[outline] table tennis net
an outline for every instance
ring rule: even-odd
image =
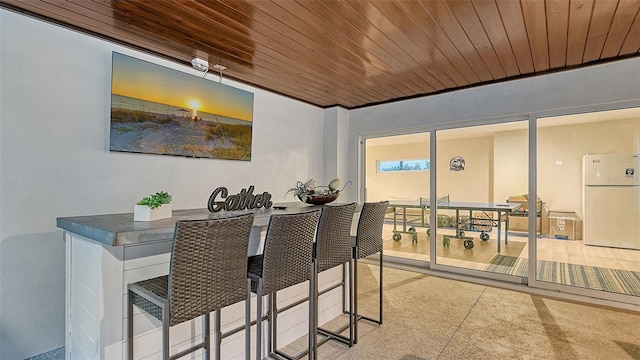
[[[430,206],[430,198],[428,198],[420,197],[420,206],[425,207]],[[447,195],[438,197],[436,199],[437,203],[450,202],[450,198],[448,193]]]

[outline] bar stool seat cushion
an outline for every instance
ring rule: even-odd
[[[165,302],[168,301],[168,275],[141,281],[136,283],[135,286],[146,291],[151,293]],[[162,308],[136,293],[133,293],[133,304],[137,306],[162,322]]]

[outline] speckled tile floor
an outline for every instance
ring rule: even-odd
[[[435,359],[443,360],[484,359],[560,359],[564,360],[615,359],[640,359],[640,313],[559,300],[530,294],[442,278],[386,267],[384,271],[384,323],[381,327],[362,320],[359,324],[359,343],[351,348],[331,340],[319,348],[318,358],[335,360],[350,359],[420,360]],[[359,268],[360,288],[360,314],[376,316],[378,293],[377,287],[378,267],[361,263]],[[306,347],[306,336],[285,348],[287,352],[294,353]],[[32,360],[55,360],[64,358],[63,352],[55,350],[47,357],[37,357]],[[347,322],[345,316],[331,321],[323,327],[336,328]]]
[[[25,359],[26,360],[64,360],[65,356],[64,351],[64,347],[62,347],[39,355]]]
[[[318,359],[388,359],[411,360],[436,359],[576,359],[640,359],[640,313],[559,300],[518,292],[452,280],[389,268],[384,269],[384,323],[381,327],[362,320],[359,324],[359,343],[351,349],[331,340],[319,348]],[[361,265],[360,313],[367,315],[377,315],[377,291],[376,284],[378,268],[370,265]],[[331,321],[328,327],[346,323],[346,318]],[[307,343],[304,338],[292,345],[292,350]]]

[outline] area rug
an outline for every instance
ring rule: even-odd
[[[498,254],[493,257],[490,261],[486,271],[497,273],[520,276],[522,277],[527,276],[528,266],[528,258],[521,258],[513,256],[500,255]]]
[[[636,296],[640,296],[640,272],[589,266],[542,260],[538,262],[537,279],[541,281],[549,282],[591,289],[599,290]],[[520,276],[527,276],[528,266],[528,259],[511,256],[496,255],[490,262],[485,271]]]

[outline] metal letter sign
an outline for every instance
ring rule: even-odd
[[[262,207],[266,209],[272,207],[271,196],[268,192],[264,192],[261,194],[253,195],[254,187],[252,184],[248,189],[242,189],[241,192],[235,195],[228,196],[228,191],[226,187],[217,187],[212,193],[208,201],[208,210],[211,212],[218,212],[223,210],[228,211],[248,209],[254,209]],[[215,201],[218,196],[222,199],[227,199],[223,201]]]

